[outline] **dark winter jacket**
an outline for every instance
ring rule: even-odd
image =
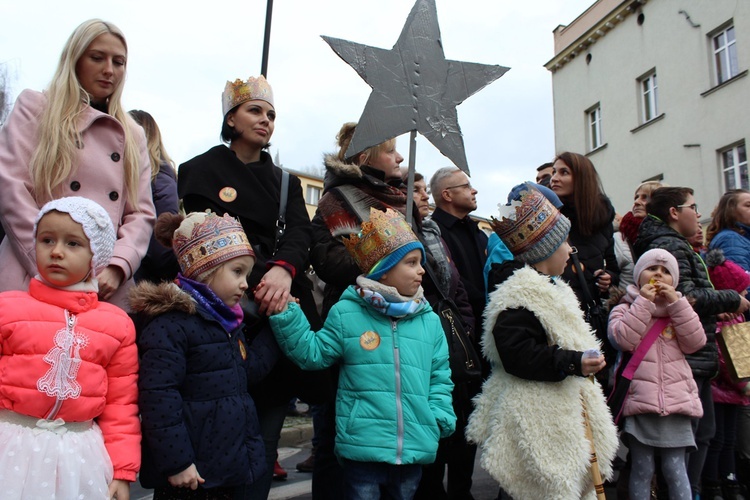
[[[459,219],[437,207],[432,216],[432,220],[438,224],[443,238],[452,257],[453,262],[458,270],[476,321],[478,329],[481,329],[482,317],[486,302],[487,296],[484,285],[484,267],[487,257],[486,253],[488,237],[468,216],[463,219]]]
[[[591,296],[596,299],[600,296],[593,273],[599,269],[605,269],[612,279],[611,286],[617,287],[620,271],[614,251],[613,222],[615,211],[608,198],[602,197],[608,213],[605,224],[587,236],[583,235],[580,229],[576,209],[572,204],[564,204],[560,210],[571,222],[571,228],[568,242],[578,250],[578,258],[583,268],[583,274]],[[585,303],[579,278],[573,269],[573,259],[569,260],[562,277],[573,289],[581,304]]]
[[[238,218],[258,257],[249,281],[249,290],[254,289],[272,262],[283,263],[284,268],[293,270],[292,295],[300,300],[300,306],[315,329],[321,326],[312,294],[312,284],[305,274],[308,267],[308,258],[312,235],[312,229],[303,196],[300,179],[290,174],[286,218],[286,232],[280,240],[276,254],[272,255],[279,211],[282,170],[274,165],[270,155],[263,151],[258,162],[244,164],[227,146],[217,146],[183,164],[179,168],[178,188],[186,212],[211,210],[219,215],[226,213]],[[253,389],[253,394],[259,406],[267,407],[283,405],[293,397],[299,396],[312,403],[324,401],[328,395],[316,391],[320,381],[319,377],[306,375],[290,361],[283,357],[261,386]]]
[[[131,304],[134,311],[146,317],[145,326],[138,339],[140,368],[139,385],[139,403],[142,420],[143,444],[143,462],[140,479],[145,487],[166,486],[168,477],[182,471],[194,463],[198,472],[205,480],[203,487],[236,486],[252,483],[266,471],[265,453],[254,403],[248,392],[248,383],[257,381],[268,373],[278,356],[278,348],[269,329],[248,344],[242,326],[228,334],[213,317],[175,284],[142,282],[131,293]]]
[[[157,283],[164,281],[172,281],[180,270],[173,250],[160,244],[152,234],[146,256],[142,259],[140,268],[135,274],[136,282],[147,280]],[[177,180],[175,172],[171,164],[161,163],[159,171],[151,183],[152,195],[157,217],[163,213],[177,214],[179,210],[179,199],[177,191]]]
[[[634,246],[634,258],[635,262],[645,252],[653,248],[662,248],[671,253],[678,262],[680,274],[677,290],[693,302],[693,309],[698,313],[704,328],[707,339],[706,345],[694,354],[685,355],[695,377],[711,378],[716,375],[719,367],[718,361],[717,346],[715,341],[716,315],[725,312],[736,311],[740,304],[740,296],[735,290],[715,290],[711,282],[703,259],[693,250],[687,239],[661,220],[653,216],[647,216],[640,226],[638,236]]]

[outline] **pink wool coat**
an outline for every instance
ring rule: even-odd
[[[140,181],[138,187],[138,204],[134,205],[127,198],[124,171],[124,128],[116,119],[89,106],[81,115],[79,125],[82,134],[83,146],[77,155],[75,169],[71,176],[63,182],[59,196],[82,196],[99,203],[110,214],[118,235],[111,264],[120,268],[127,280],[131,280],[148,248],[155,218],[155,213],[151,192],[151,168],[143,130],[133,123],[130,127],[139,147]],[[41,207],[31,194],[32,183],[29,170],[30,159],[37,144],[38,119],[46,103],[46,95],[26,89],[19,96],[7,122],[0,132],[0,217],[7,235],[0,246],[0,291],[27,289],[30,277],[37,275],[33,229],[34,221]],[[124,283],[109,301],[123,308],[127,307],[127,289],[130,283]]]
[[[609,321],[609,338],[624,352],[633,352],[659,317],[669,316],[672,322],[660,335],[646,354],[635,373],[623,409],[624,416],[648,413],[663,415],[680,414],[698,418],[702,416],[703,412],[696,384],[685,356],[698,350],[706,344],[706,337],[698,316],[684,297],[672,304],[658,306],[640,295],[637,288],[630,284],[622,302],[611,311]]]
[[[95,293],[57,290],[33,278],[28,292],[13,291],[0,294],[0,408],[36,418],[44,418],[54,405],[57,397],[48,395],[67,389],[68,397],[64,399],[57,416],[67,422],[81,422],[95,419],[103,434],[105,446],[113,464],[114,478],[133,482],[140,467],[140,426],[137,403],[138,357],[133,323],[125,312],[111,304],[99,302]],[[59,335],[65,324],[65,310],[76,317],[74,329],[79,348],[74,356],[81,360],[75,371],[64,372]],[[54,390],[44,390],[43,383],[51,372],[59,376],[52,377]]]

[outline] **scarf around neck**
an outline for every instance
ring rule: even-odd
[[[384,285],[380,282],[368,279],[361,274],[356,280],[355,290],[360,297],[372,307],[380,313],[393,318],[402,318],[420,311],[426,306],[427,302],[424,297],[421,286],[414,295],[409,297],[399,294],[396,288]]]
[[[244,314],[239,304],[232,307],[227,306],[206,284],[186,278],[179,272],[175,281],[179,287],[187,293],[209,313],[213,319],[217,321],[228,334],[230,334],[241,325]]]

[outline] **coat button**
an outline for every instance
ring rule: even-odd
[[[111,154],[111,157],[112,161],[117,162],[120,160],[120,154],[116,152],[115,152]]]
[[[119,198],[119,194],[115,191],[111,192],[110,191],[109,196],[110,200],[115,201],[117,201]]]
[[[72,181],[74,182],[71,182],[70,187],[72,191],[77,191],[79,190],[81,186],[80,182],[76,181]]]
[[[84,305],[85,305],[87,301],[85,300],[87,299],[82,298],[80,299],[79,300],[79,304],[83,306]]]
[[[575,371],[575,366],[572,362],[568,367],[569,373],[574,373]]]

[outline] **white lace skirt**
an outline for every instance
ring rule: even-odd
[[[113,467],[105,447],[101,431],[96,422],[66,423],[59,419],[55,421],[41,420],[0,409],[0,498],[8,499],[107,499],[108,486],[113,477]]]

